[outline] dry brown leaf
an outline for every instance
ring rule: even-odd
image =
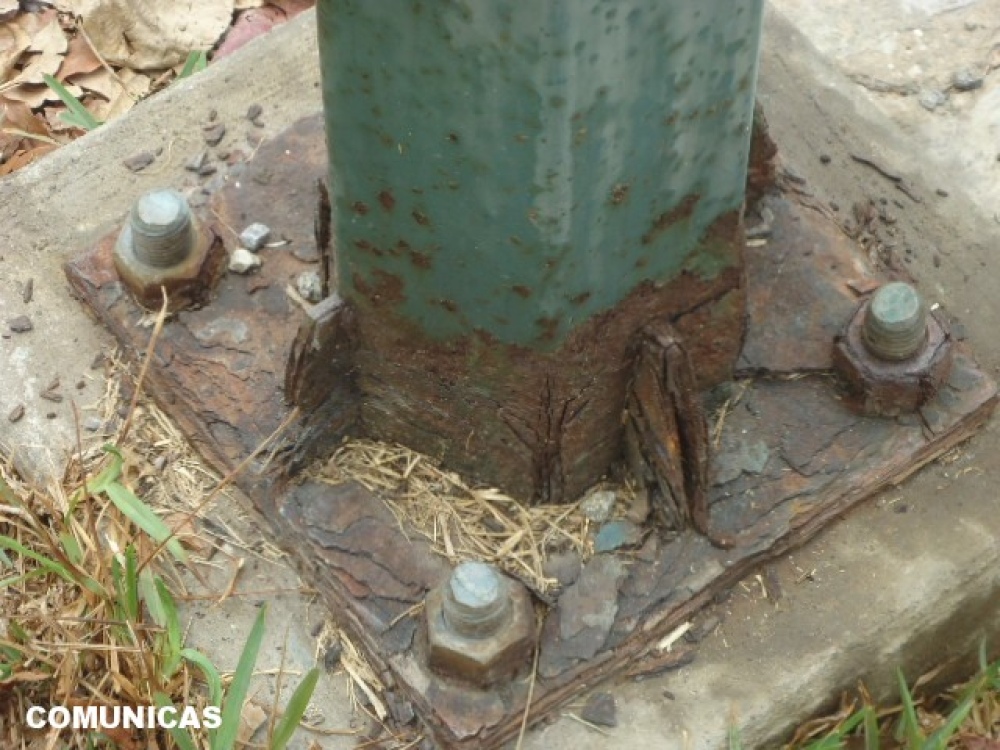
[[[53,18],[33,34],[29,50],[35,52],[57,55],[65,54],[68,48],[68,40],[57,18]]]
[[[29,107],[21,102],[0,98],[0,132],[7,133],[12,129],[31,134],[43,136],[50,136],[50,131],[46,124],[32,113]]]
[[[11,71],[18,60],[30,45],[31,39],[22,29],[20,24],[11,22],[0,26],[0,83],[6,81]]]
[[[27,55],[26,64],[20,73],[14,77],[13,82],[19,85],[44,85],[44,74],[55,76],[62,62],[62,56],[57,53],[42,52]]]
[[[85,91],[97,94],[104,99],[110,101],[114,98],[123,90],[113,74],[103,67],[99,67],[98,69],[88,73],[76,75],[66,79]]]
[[[269,0],[269,4],[277,7],[284,11],[289,20],[299,14],[315,6],[315,0]]]
[[[101,67],[101,62],[82,36],[75,36],[70,40],[63,63],[58,72],[58,78],[62,81],[77,75],[91,73]]]
[[[258,705],[253,700],[249,700],[244,704],[240,719],[240,724],[236,739],[237,745],[244,745],[248,744],[253,736],[268,719],[268,714]]]
[[[59,102],[59,96],[45,84],[38,85],[30,84],[28,85],[19,85],[15,87],[1,92],[5,98],[22,102],[34,110],[40,108],[47,102]],[[70,84],[66,86],[70,93],[79,98],[82,94],[82,90],[77,86]]]
[[[210,50],[230,25],[234,10],[234,0],[204,0],[181,2],[164,2],[160,0],[76,0],[65,2],[75,14],[82,16],[84,28],[97,50],[107,61],[137,70],[161,70],[175,65],[184,60],[191,50]]]
[[[96,100],[92,103],[88,103],[88,108],[99,120],[106,121],[111,120],[130,110],[135,104],[149,92],[152,80],[144,74],[125,68],[119,72],[119,78],[126,87],[124,91],[119,86],[117,91],[109,101]]]
[[[40,28],[32,35],[25,66],[18,75],[13,78],[13,82],[19,84],[37,85],[44,84],[43,74],[55,75],[62,63],[64,55],[68,47],[68,41],[57,19],[53,18],[50,22]]]

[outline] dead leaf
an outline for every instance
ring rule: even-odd
[[[1000,750],[1000,741],[984,737],[979,737],[963,734],[961,738],[963,750]]]
[[[161,70],[182,62],[192,50],[207,50],[212,48],[232,22],[234,0],[199,0],[195,2],[176,3],[159,0],[66,0],[64,4],[73,7],[72,11],[83,18],[83,26],[98,52],[105,60],[137,70]]]
[[[20,102],[0,99],[0,132],[7,133],[12,129],[25,133],[42,136],[50,136],[50,131],[46,124],[32,113],[29,107]]]
[[[20,85],[2,92],[3,96],[8,99],[22,102],[34,110],[40,108],[47,102],[60,102],[59,96],[45,84],[37,85]],[[65,87],[70,93],[79,98],[83,92],[78,86],[70,84]]]
[[[4,82],[22,54],[27,50],[31,42],[30,38],[17,23],[7,23],[0,27],[0,82]]]
[[[66,79],[84,90],[98,95],[109,102],[123,90],[121,86],[113,75],[102,66],[98,69],[88,73],[76,75]]]
[[[88,109],[100,120],[105,121],[112,120],[128,111],[140,100],[150,92],[151,79],[144,74],[135,72],[127,68],[122,68],[119,73],[119,78],[126,87],[125,91],[119,88],[109,101],[95,101],[92,106],[88,105]]]
[[[268,719],[268,714],[258,705],[253,700],[248,700],[244,705],[240,718],[240,726],[237,734],[236,741],[238,745],[247,745],[253,736]]]
[[[214,60],[223,58],[231,54],[255,38],[267,33],[276,26],[285,22],[287,18],[283,10],[273,5],[267,5],[262,7],[241,12],[225,36],[223,41],[213,55]]]
[[[69,42],[63,63],[58,72],[58,77],[61,82],[78,75],[91,73],[102,67],[100,61],[81,34],[72,38]]]
[[[29,51],[56,55],[64,55],[68,48],[68,40],[57,18],[53,18],[33,34]]]
[[[303,12],[310,9],[315,6],[315,0],[269,0],[269,4],[273,5],[283,10],[289,20]]]
[[[13,78],[12,82],[18,85],[37,85],[44,84],[43,74],[55,75],[62,63],[64,55],[68,47],[68,41],[56,17],[32,34],[24,67],[20,73]]]

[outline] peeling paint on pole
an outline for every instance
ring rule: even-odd
[[[595,346],[601,316],[617,316],[644,289],[662,288],[669,299],[634,306],[633,316],[663,314],[674,320],[740,287],[742,261],[739,223],[745,188],[763,0],[615,0],[611,2],[572,0],[472,0],[449,2],[319,0],[318,13],[341,295],[357,308],[361,330],[405,329],[416,350],[438,345],[465,358],[443,367],[457,383],[464,367],[498,405],[508,401],[507,389],[477,370],[484,356],[505,372],[528,358],[543,370],[550,364],[570,367],[564,355],[574,336]],[[742,330],[741,296],[735,296],[717,325]],[[724,375],[726,365],[703,363],[709,380]],[[501,363],[494,350],[513,346]],[[568,400],[583,386],[566,384]],[[587,382],[602,380],[600,364]],[[628,322],[611,328],[628,333]],[[614,344],[610,356],[625,357]]]

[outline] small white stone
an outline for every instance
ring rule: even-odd
[[[319,274],[315,271],[307,271],[299,274],[296,280],[296,287],[299,294],[306,300],[310,302],[319,302],[322,298],[322,283]]]
[[[102,429],[104,426],[103,420],[96,416],[91,415],[85,418],[83,422],[83,425],[86,430],[90,432],[96,432]]]
[[[271,231],[269,227],[261,223],[253,223],[245,228],[241,233],[239,237],[241,243],[243,247],[252,252],[256,252],[261,249],[270,237]]]
[[[228,267],[230,271],[239,274],[247,274],[255,270],[261,266],[262,262],[260,258],[245,248],[239,247],[231,254]]]

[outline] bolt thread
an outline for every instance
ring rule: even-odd
[[[444,590],[442,612],[446,624],[454,633],[471,638],[485,638],[497,632],[507,618],[511,608],[509,588],[505,579],[493,567],[478,563],[463,563],[453,573]]]
[[[913,287],[901,282],[893,282],[880,288],[871,299],[864,319],[863,338],[867,349],[876,357],[890,361],[901,361],[911,358],[921,350],[927,338],[927,312],[923,300]]]
[[[157,190],[142,196],[132,208],[129,220],[133,251],[137,260],[152,267],[163,268],[174,266],[186,259],[192,250],[194,237],[191,211],[184,197],[172,190]]]

